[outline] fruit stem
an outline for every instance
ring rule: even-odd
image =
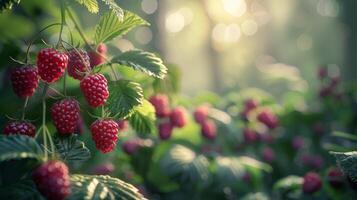
[[[66,83],[67,71],[66,69],[63,77],[63,93],[66,98],[67,95],[67,93],[66,90],[67,92],[66,87]]]
[[[110,64],[109,62],[110,69],[111,67],[112,72],[114,75],[116,81],[120,79],[118,76],[118,75],[114,69],[111,62]]]
[[[29,99],[29,97],[26,97],[23,108],[21,120],[24,120],[25,118],[25,112]]]
[[[42,98],[42,106],[43,110],[42,117],[42,128],[43,140],[45,149],[44,150],[45,155],[45,159],[46,161],[48,157],[47,150],[47,145],[46,128],[46,93],[48,88],[48,84],[46,82],[43,89]]]
[[[75,27],[83,40],[87,46],[91,49],[93,49],[86,38],[84,34],[79,25],[74,18],[71,12],[68,8],[64,8],[67,10],[68,15],[71,19],[75,26]]]
[[[104,117],[105,111],[104,106],[105,105],[101,106],[101,115],[103,119]]]
[[[57,47],[63,46],[62,42],[62,38],[63,28],[66,23],[65,18],[65,6],[63,1],[61,0],[60,0],[61,16],[61,24],[60,28],[59,37],[57,45]]]

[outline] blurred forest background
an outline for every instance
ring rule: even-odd
[[[136,47],[161,54],[166,62],[178,64],[182,69],[182,91],[189,96],[194,96],[203,90],[222,92],[232,89],[254,87],[265,89],[277,97],[287,91],[301,91],[309,88],[313,89],[317,82],[315,72],[320,65],[329,65],[332,70],[336,65],[336,73],[342,73],[342,77],[347,80],[356,79],[357,49],[357,24],[356,17],[357,0],[347,0],[341,1],[331,0],[226,0],[121,0],[116,2],[124,8],[135,12],[152,24],[150,27],[140,27],[131,32],[127,37],[118,39],[111,45],[117,45],[123,51]],[[55,20],[59,21],[60,11],[54,6],[52,1],[32,0],[23,2],[13,10],[16,14],[5,13],[0,16],[0,65],[3,70],[5,66],[16,64],[9,61],[9,55],[15,55],[19,47],[25,50],[26,44],[19,39],[24,39],[28,42],[34,33]],[[83,28],[89,33],[94,30],[86,28],[98,23],[98,16],[89,14],[84,8],[78,6],[77,10],[82,11],[76,14],[81,20]],[[54,28],[49,30],[53,33],[58,30]],[[341,68],[341,72],[337,71],[337,66]],[[58,37],[54,35],[53,40]]]

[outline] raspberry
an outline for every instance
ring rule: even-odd
[[[104,164],[97,166],[93,169],[93,174],[100,175],[109,175],[113,172],[115,168],[113,164],[111,163],[107,163],[105,164]]]
[[[216,136],[216,127],[215,123],[211,120],[207,120],[205,121],[200,125],[202,125],[201,130],[201,132],[202,136],[210,140],[213,140]]]
[[[182,107],[177,107],[173,109],[170,115],[170,120],[171,124],[175,127],[177,127],[181,128],[185,126],[187,122],[186,114],[186,110]]]
[[[23,98],[32,96],[36,90],[37,89],[39,80],[38,75],[38,71],[36,67],[26,66],[25,67],[17,68],[12,70],[10,75],[12,84],[14,91],[19,97]]]
[[[243,135],[245,143],[251,144],[257,142],[259,139],[259,135],[253,130],[249,128],[244,128],[243,133]]]
[[[199,106],[199,108],[198,106],[194,112],[194,118],[197,123],[201,124],[205,121],[208,116],[209,110],[207,106]]]
[[[70,134],[76,132],[78,127],[80,115],[80,109],[78,101],[74,99],[70,98],[66,99],[64,99],[54,104],[53,105],[51,109],[52,119],[56,128],[57,128],[58,133],[63,134]]]
[[[92,123],[90,127],[90,129],[92,134],[92,138],[95,143],[97,149],[101,151],[103,153],[107,153],[111,151],[115,148],[118,139],[117,135],[119,130],[118,125],[114,120],[108,119],[99,119]]]
[[[259,104],[256,100],[252,99],[247,99],[245,102],[245,109],[246,111],[250,111],[258,107],[259,105]]]
[[[36,129],[34,125],[32,123],[24,121],[10,121],[5,125],[4,132],[5,135],[11,135],[15,134],[26,135],[32,137],[34,137],[36,133]]]
[[[128,130],[129,124],[130,123],[126,120],[118,120],[117,122],[119,129],[119,131],[123,131],[123,132]]]
[[[41,49],[39,53],[38,52],[37,61],[38,71],[39,75],[44,82],[48,83],[52,83],[58,80],[63,74],[67,66],[68,62],[68,56],[64,53],[62,53],[54,49],[50,48],[44,48],[46,49]]]
[[[265,147],[263,150],[262,154],[263,160],[269,163],[273,162],[275,159],[275,154],[274,152],[271,148]]]
[[[122,143],[122,147],[123,151],[129,155],[130,155],[134,154],[138,149],[139,151],[140,145],[140,140],[136,138],[131,138],[133,139],[130,139]]]
[[[303,192],[309,194],[315,193],[316,192],[320,190],[322,186],[322,182],[320,176],[317,174],[313,172],[308,172],[310,173],[305,174],[303,182]]]
[[[97,48],[97,52],[91,51],[88,53],[90,60],[90,64],[91,68],[95,68],[94,67],[101,64],[105,62],[106,52],[107,54],[107,48],[105,44],[101,43],[102,44],[99,44]]]
[[[70,181],[68,168],[65,164],[60,161],[50,161],[43,164],[33,171],[32,178],[35,183],[37,188],[43,196],[50,200],[62,200],[66,198],[71,192],[70,185]]]
[[[86,99],[90,106],[94,107],[98,107],[104,105],[109,95],[108,87],[106,78],[101,74],[92,74],[94,75],[89,75],[83,78],[80,83],[80,87],[85,96]]]
[[[67,53],[69,58],[68,63],[68,75],[76,79],[81,80],[84,76],[86,71],[87,73],[90,69],[90,61],[87,52],[82,49],[74,49]]]
[[[149,102],[155,107],[156,115],[157,117],[161,118],[166,117],[170,115],[169,101],[167,96],[162,94],[157,94],[153,96],[152,95],[149,99]]]
[[[317,69],[319,70],[317,72],[318,76],[321,80],[327,77],[328,73],[328,71],[327,67],[323,66]]]
[[[274,114],[269,110],[264,110],[258,114],[257,118],[260,122],[264,124],[270,129],[275,129],[278,125],[278,119],[275,114]]]
[[[322,157],[318,155],[307,154],[303,154],[300,159],[301,159],[304,166],[313,168],[317,169],[322,167],[323,166],[323,162],[324,162]]]
[[[172,124],[167,122],[165,123],[160,124],[158,128],[159,130],[159,136],[161,140],[166,140],[170,138],[172,134],[173,126],[171,125]]]
[[[300,136],[295,136],[292,141],[292,146],[294,149],[295,150],[299,150],[303,148],[304,146],[304,138]]]
[[[344,175],[342,171],[338,168],[332,167],[334,168],[330,168],[328,172],[328,176],[327,178],[330,185],[335,188],[341,188],[344,184]]]

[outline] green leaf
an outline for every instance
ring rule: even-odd
[[[108,107],[111,113],[115,115],[116,118],[121,118],[119,119],[125,118],[129,116],[135,111],[135,107],[141,105],[143,102],[143,91],[139,84],[128,80],[117,80],[119,81],[115,81],[109,82],[109,91],[110,95],[107,102]]]
[[[162,60],[154,54],[149,52],[147,52],[140,50],[130,50],[132,51],[127,51],[113,58],[112,61],[113,63],[117,63],[124,66],[131,67],[136,70],[142,71],[150,76],[153,76],[157,78],[162,79],[164,78],[167,72],[167,69]]]
[[[337,161],[338,166],[341,168],[344,173],[348,176],[355,182],[357,182],[357,151],[353,151],[349,152],[329,152],[334,155]]]
[[[225,157],[221,156],[216,158],[216,174],[222,188],[226,187],[227,186],[231,187],[238,186],[238,185],[242,179],[242,178],[246,172],[246,171],[243,164],[237,159],[233,157]]]
[[[303,182],[303,178],[293,175],[291,175],[286,177],[282,179],[281,179],[274,184],[273,189],[277,191],[283,192],[284,193],[290,191],[296,190],[300,188],[301,188],[302,182]]]
[[[113,178],[109,176],[102,176],[84,175],[76,174],[70,176],[71,182],[72,192],[68,200],[83,200],[81,199],[90,200],[98,199],[115,200],[134,200],[145,199],[138,191],[138,189],[131,185],[116,178]]]
[[[357,141],[357,136],[351,134],[338,131],[334,131],[332,134],[332,136],[338,137],[349,140],[356,141]]]
[[[269,173],[272,172],[273,168],[269,165],[265,163],[254,159],[247,156],[241,156],[237,158],[243,165],[255,168],[261,170],[262,170]]]
[[[37,161],[41,161],[44,159],[43,154],[43,152],[39,144],[32,138],[27,136],[19,135],[12,135],[8,136],[1,136],[0,139],[0,162],[8,160],[17,159],[25,159],[29,158],[39,160]]]
[[[40,193],[37,189],[35,183],[30,179],[23,179],[25,180],[21,180],[14,184],[10,185],[6,185],[5,187],[1,187],[0,192],[0,199],[7,199],[26,200],[45,200],[45,199]]]
[[[258,193],[250,193],[242,197],[241,200],[269,200],[269,198],[267,194],[260,192],[256,192]]]
[[[155,124],[156,119],[155,110],[151,103],[146,100],[144,100],[142,105],[135,107],[135,109],[133,113],[129,118],[130,125],[139,133],[144,134],[154,133],[156,125]]]
[[[124,17],[124,13],[123,9],[118,6],[115,2],[114,0],[102,0],[105,4],[109,6],[109,7],[117,16],[120,21],[122,21]]]
[[[167,73],[167,75],[162,79],[154,79],[153,83],[153,87],[156,93],[178,93],[180,92],[181,78],[181,71],[179,67],[173,64],[166,64],[167,68],[168,68]]]
[[[94,37],[96,44],[97,44],[109,41],[116,37],[121,36],[125,34],[133,28],[140,25],[148,25],[148,23],[144,20],[138,16],[128,11],[124,11],[124,18],[122,21],[119,17],[118,19],[117,13],[111,10],[111,11],[106,14],[100,18],[100,23],[96,26],[95,31],[95,37]]]
[[[198,155],[190,149],[182,145],[175,145],[162,157],[160,162],[161,168],[169,177],[181,183],[181,185],[190,185],[193,183],[202,183],[206,182],[209,178],[209,173],[208,166],[209,168],[209,163],[206,157],[202,155]]]
[[[67,163],[72,164],[76,162],[83,162],[90,158],[90,153],[89,149],[85,146],[84,142],[81,141],[77,139],[77,136],[73,135],[65,137],[55,137],[54,141],[56,148],[62,159],[64,161]]]
[[[77,3],[78,1],[78,3],[83,5],[87,8],[89,12],[94,13],[98,13],[99,9],[97,0],[76,0]]]
[[[14,3],[15,4],[19,4],[20,2],[20,0],[1,0],[0,3],[0,12],[4,11],[5,10],[11,10]]]

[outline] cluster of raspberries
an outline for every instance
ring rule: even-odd
[[[320,89],[319,87],[318,93],[319,97],[323,99],[327,98],[331,98],[336,100],[338,101],[342,99],[343,97],[343,93],[340,89],[339,86],[341,81],[339,75],[330,75],[329,72],[328,67],[320,67],[317,72],[317,75],[320,80],[321,84]]]
[[[87,53],[84,49],[73,49],[67,52],[62,52],[52,48],[45,48],[40,50],[37,56],[37,61],[36,65],[27,65],[16,68],[11,71],[10,78],[15,94],[21,98],[29,98],[36,92],[40,80],[46,84],[51,84],[57,81],[63,76],[66,68],[69,76],[80,81],[80,88],[83,93],[86,100],[91,107],[95,108],[104,105],[109,95],[107,81],[104,75],[92,72],[94,67],[105,62],[105,58],[107,50],[105,44],[100,44],[95,52],[91,51]],[[65,199],[70,193],[70,184],[68,168],[62,161],[51,160],[44,163],[34,170],[32,177],[39,191],[48,199]],[[77,99],[66,97],[61,100],[53,104],[51,108],[51,117],[59,135],[69,135],[74,133],[78,133],[79,126],[83,121],[80,115],[80,106]],[[126,129],[127,121],[117,121],[107,118],[97,120],[91,124],[90,129],[92,134],[92,138],[96,146],[101,152],[106,153],[112,151],[116,146],[118,130]],[[3,131],[5,135],[9,135],[20,134],[35,138],[36,128],[32,123],[24,119],[20,120],[12,120],[7,123]]]
[[[149,98],[149,102],[154,106],[156,112],[156,116],[158,117],[160,122],[159,123],[158,128],[159,136],[161,140],[166,140],[170,138],[172,134],[173,128],[183,128],[187,123],[187,111],[182,107],[176,107],[171,109],[169,104],[169,100],[167,96],[163,94],[157,94],[155,95],[154,95]]]
[[[194,112],[193,115],[195,120],[201,127],[201,132],[202,136],[209,140],[214,140],[216,137],[216,126],[213,120],[209,119],[209,113],[210,107],[205,105],[200,105],[202,106],[197,107]]]

